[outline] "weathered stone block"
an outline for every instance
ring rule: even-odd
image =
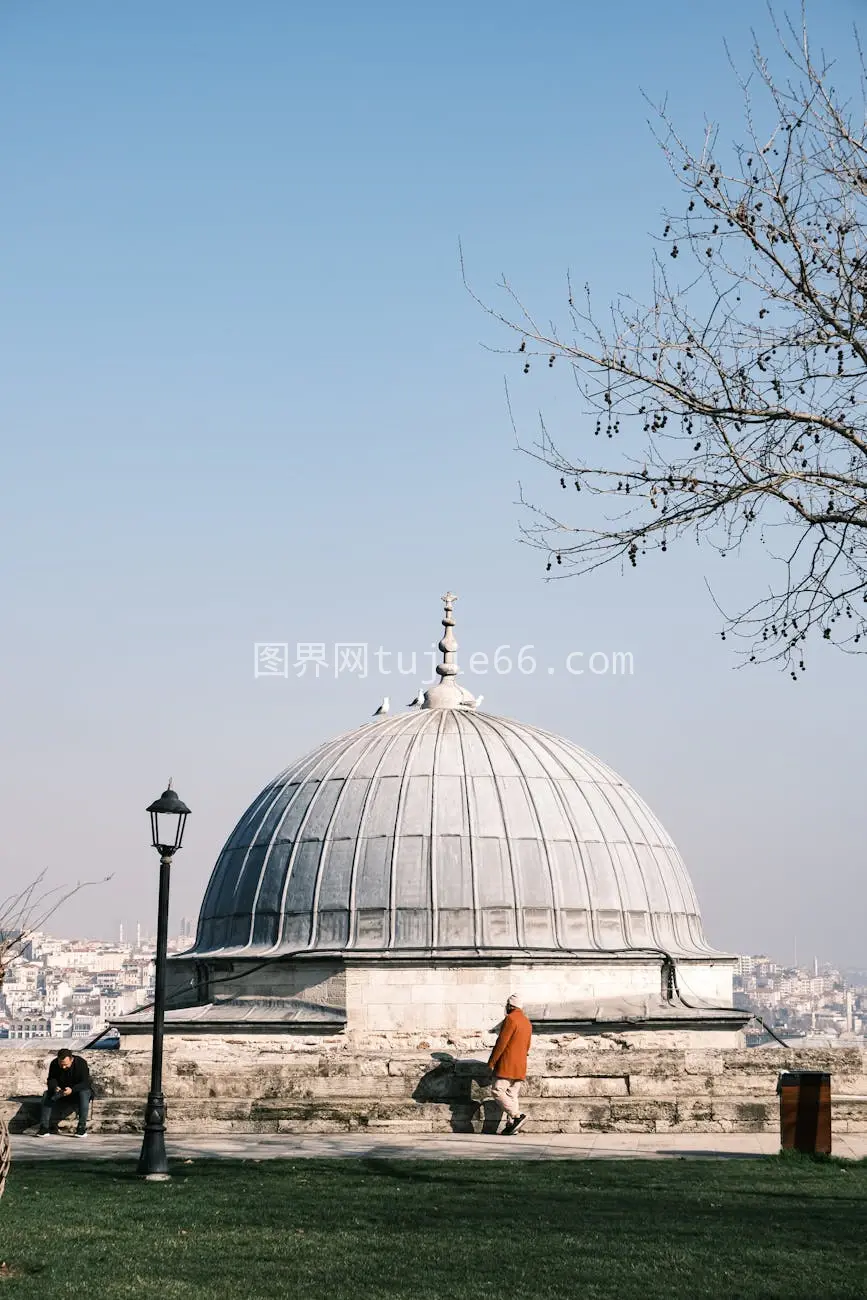
[[[723,1071],[723,1054],[718,1051],[685,1051],[684,1056],[683,1069],[686,1074],[711,1075],[720,1075]]]
[[[450,1071],[444,1070],[431,1072],[418,1080],[411,1094],[416,1101],[461,1101],[468,1102],[476,1096],[476,1091],[471,1078],[458,1078]]]
[[[779,1124],[779,1113],[777,1099],[767,1100],[760,1098],[747,1098],[740,1100],[713,1099],[713,1118],[718,1121],[730,1125],[733,1131],[747,1132],[778,1128]]]
[[[835,1072],[832,1076],[831,1082],[832,1096],[860,1097],[867,1098],[867,1075],[863,1074],[857,1075],[846,1075]]]
[[[429,1055],[424,1057],[418,1056],[406,1058],[395,1058],[387,1061],[387,1073],[391,1076],[415,1078],[419,1078],[438,1065]]]
[[[458,1076],[468,1076],[479,1080],[492,1078],[491,1073],[485,1059],[464,1058],[455,1060],[453,1064],[454,1073]]]
[[[392,1130],[404,1133],[429,1133],[434,1131],[433,1121],[418,1119],[379,1119],[373,1118],[368,1123],[367,1128],[372,1131]]]
[[[458,1003],[456,1009],[456,1023],[459,1030],[467,1030],[478,1029],[480,1017],[477,1009],[473,1006],[464,1006]],[[493,1013],[485,1018],[487,1020],[493,1018]]]
[[[345,1077],[310,1078],[299,1087],[304,1090],[303,1095],[322,1099],[347,1097],[360,1099],[367,1098],[396,1097],[409,1099],[412,1089],[407,1087],[405,1078],[383,1078],[356,1075]]]
[[[679,1125],[696,1125],[699,1130],[706,1124],[715,1125],[713,1105],[711,1098],[680,1098],[677,1104],[677,1113]],[[688,1127],[682,1131],[691,1131]]]
[[[589,1124],[601,1125],[611,1123],[611,1104],[606,1100],[583,1101],[578,1099],[545,1099],[538,1102],[531,1108],[534,1125],[537,1120],[548,1120],[559,1124],[568,1122],[580,1125]],[[580,1131],[577,1129],[569,1128],[562,1131]]]
[[[537,1089],[530,1088],[526,1089],[526,1095],[533,1096],[535,1091],[542,1097],[579,1097],[586,1096],[613,1097],[628,1096],[627,1080],[625,1076],[563,1077],[551,1076],[539,1079]]]
[[[715,1080],[714,1076],[691,1076],[662,1078],[641,1074],[629,1074],[629,1094],[636,1097],[648,1097],[675,1098],[711,1095]]]
[[[867,1119],[867,1099],[860,1100],[843,1097],[834,1097],[832,1092],[831,1106],[832,1118],[833,1123],[843,1120],[859,1122]]]
[[[610,1118],[598,1122],[594,1120],[580,1120],[565,1115],[561,1120],[543,1122],[536,1125],[534,1116],[534,1129],[538,1127],[539,1131],[566,1133],[586,1133],[590,1134],[613,1131]]]
[[[664,1120],[670,1123],[677,1118],[677,1106],[676,1102],[659,1099],[647,1099],[625,1100],[614,1099],[611,1103],[611,1119],[618,1126],[624,1123],[642,1123]]]
[[[548,1076],[571,1076],[600,1074],[608,1076],[613,1072],[610,1060],[603,1062],[598,1060],[593,1052],[579,1053],[572,1050],[546,1054],[541,1063],[537,1064],[535,1056],[531,1054],[531,1068],[537,1073]]]
[[[747,1049],[733,1049],[723,1054],[723,1065],[725,1070],[746,1074],[771,1072],[776,1074],[788,1070],[814,1070],[855,1075],[866,1073],[864,1054],[860,1048],[793,1049],[763,1047]]]
[[[776,1096],[778,1074],[765,1071],[742,1073],[724,1070],[720,1075],[713,1078],[713,1094],[721,1098],[734,1098],[746,1095],[758,1095],[770,1098]]]
[[[672,1050],[649,1051],[645,1049],[624,1048],[617,1051],[617,1066],[612,1065],[611,1053],[594,1050],[585,1052],[564,1051],[559,1053],[547,1052],[540,1072],[546,1075],[609,1076],[614,1073],[639,1074],[662,1078],[681,1076],[684,1072],[684,1052]]]
[[[693,1121],[691,1120],[679,1119],[677,1125],[673,1128],[672,1132],[687,1134],[698,1134],[705,1133],[709,1134],[726,1131],[722,1123],[711,1119]]]
[[[317,1134],[338,1133],[348,1131],[350,1126],[346,1121],[310,1119],[306,1120],[288,1119],[282,1119],[277,1122],[276,1132],[283,1134]]]
[[[358,1056],[357,1063],[351,1063],[348,1058],[339,1059],[329,1058],[323,1059],[318,1067],[310,1073],[323,1077],[339,1077],[362,1072],[362,1062],[366,1059]],[[381,1074],[387,1074],[387,1063],[383,1063]]]

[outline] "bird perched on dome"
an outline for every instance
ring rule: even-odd
[[[388,715],[389,711],[389,697],[384,697],[382,702],[373,715],[375,717]]]
[[[424,691],[420,689],[412,701],[410,701],[407,707],[420,707],[424,702]]]

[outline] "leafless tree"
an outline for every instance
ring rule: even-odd
[[[562,513],[524,500],[531,513],[523,537],[544,551],[550,577],[581,574],[610,563],[640,568],[646,556],[691,537],[725,555],[736,552],[755,559],[752,542],[764,546],[773,576],[770,587],[745,592],[736,611],[721,610],[723,631],[747,638],[749,660],[779,659],[797,679],[811,634],[854,652],[867,648],[867,151],[867,80],[857,35],[853,48],[862,63],[856,102],[847,101],[832,84],[832,63],[810,47],[804,13],[800,25],[775,21],[783,76],[776,75],[756,43],[748,76],[736,72],[743,91],[746,116],[739,141],[727,146],[717,125],[707,124],[697,153],[676,129],[665,105],[655,111],[654,133],[683,197],[678,212],[665,215],[653,257],[653,295],[649,306],[623,297],[603,324],[591,307],[589,288],[577,296],[568,283],[567,330],[541,324],[505,279],[509,307],[484,309],[518,336],[514,349],[520,369],[570,367],[583,413],[572,447],[562,451],[542,421],[540,437],[522,448],[551,469],[572,500]]]
[[[74,885],[49,888],[44,887],[47,872],[43,871],[24,888],[0,900],[0,993],[7,973],[12,963],[21,956],[30,940],[69,898],[95,882],[78,882]],[[4,1116],[0,1113],[0,1198],[3,1194],[11,1160],[11,1153],[7,1123]]]

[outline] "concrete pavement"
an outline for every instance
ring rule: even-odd
[[[705,1158],[722,1159],[755,1158],[777,1154],[780,1142],[776,1134],[520,1134],[514,1138],[469,1134],[430,1134],[368,1133],[305,1135],[204,1135],[200,1137],[167,1135],[168,1158],[175,1161],[221,1158],[250,1160],[324,1158],[452,1159],[618,1159]],[[66,1135],[37,1138],[25,1134],[11,1137],[14,1160],[106,1159],[135,1161],[141,1146],[141,1135],[90,1135],[83,1140]],[[867,1135],[843,1135],[834,1138],[833,1155],[853,1159],[867,1158]]]

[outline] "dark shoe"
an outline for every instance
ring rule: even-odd
[[[509,1119],[502,1130],[500,1135],[505,1136],[510,1136],[514,1130],[514,1125],[516,1121],[513,1119]]]
[[[76,1130],[74,1136],[77,1138],[87,1138],[88,1134],[86,1129],[81,1130]]]
[[[527,1118],[527,1114],[522,1114],[515,1120],[514,1120],[509,1129],[509,1136],[517,1133],[522,1129],[526,1122]]]
[[[49,1134],[49,1130],[41,1126],[36,1132],[35,1136],[39,1137],[43,1137]]]

